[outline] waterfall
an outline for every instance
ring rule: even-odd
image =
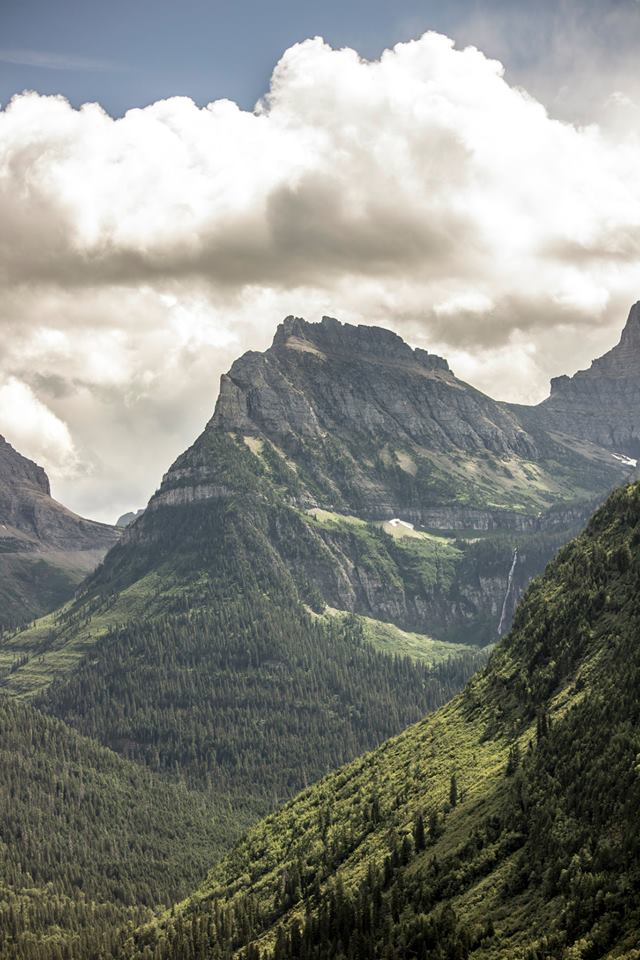
[[[504,596],[498,628],[498,637],[502,636],[507,610],[507,604],[511,593],[513,578],[518,557],[518,549],[516,545],[514,549],[512,561],[508,576],[506,591]]]

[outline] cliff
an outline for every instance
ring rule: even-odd
[[[594,360],[588,370],[578,371],[573,377],[562,376],[551,380],[551,395],[538,408],[541,423],[547,428],[569,434],[605,447],[618,454],[635,459],[640,456],[640,301],[631,309],[619,343],[601,357]]]
[[[79,517],[51,497],[48,477],[42,468],[16,451],[4,438],[0,436],[0,627],[12,626],[42,614],[68,599],[81,579],[96,566],[107,551],[118,540],[118,532],[111,526]]]

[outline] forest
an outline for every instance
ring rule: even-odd
[[[638,818],[640,814],[640,704],[639,602],[640,484],[617,490],[579,538],[564,549],[525,596],[510,636],[499,646],[487,666],[452,703],[377,750],[316,785],[251,831],[172,917],[143,928],[125,947],[123,955],[137,958],[226,957],[237,951],[248,960],[310,958],[508,958],[637,958],[640,892]]]

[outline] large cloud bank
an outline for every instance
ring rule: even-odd
[[[0,430],[52,470],[55,491],[76,507],[106,519],[145,500],[169,462],[195,435],[213,407],[218,376],[242,349],[266,346],[280,317],[291,311],[315,320],[323,313],[392,327],[413,342],[447,354],[455,371],[496,396],[524,401],[542,399],[549,375],[573,370],[613,343],[631,301],[640,297],[640,143],[634,134],[556,121],[526,92],[509,86],[500,64],[471,47],[460,51],[444,36],[430,33],[366,63],[352,50],[333,50],[317,38],[289,48],[274,70],[269,93],[251,114],[224,100],[201,109],[184,97],[163,101],[113,120],[95,103],[75,111],[65,100],[25,92],[0,112]]]

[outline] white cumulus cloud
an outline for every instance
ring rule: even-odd
[[[40,401],[28,386],[12,376],[0,386],[0,422],[14,446],[21,452],[29,451],[28,455],[58,475],[72,478],[77,475],[79,465],[78,456],[68,426]]]
[[[252,112],[222,100],[201,108],[186,98],[167,99],[114,120],[94,103],[75,110],[64,99],[25,92],[0,112],[0,376],[16,378],[69,429],[82,461],[95,465],[81,483],[61,485],[73,505],[101,515],[141,505],[174,455],[190,441],[213,407],[218,376],[242,349],[266,347],[277,321],[290,312],[316,319],[324,312],[349,320],[389,325],[420,346],[437,347],[473,382],[511,400],[542,399],[549,376],[572,371],[613,344],[631,301],[640,297],[640,142],[631,129],[560,122],[524,90],[510,86],[500,64],[471,46],[459,51],[447,37],[429,33],[384,52],[378,61],[363,61],[353,49],[334,50],[318,38],[292,46],[275,67],[268,93]]]

